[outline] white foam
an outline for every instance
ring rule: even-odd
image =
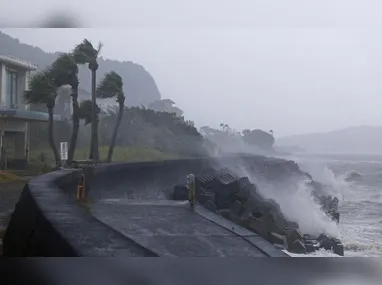
[[[283,184],[275,185],[258,181],[254,176],[242,169],[243,174],[249,177],[251,181],[258,185],[259,192],[266,198],[275,200],[280,206],[282,212],[286,218],[299,224],[300,230],[303,234],[309,234],[313,236],[318,236],[323,233],[325,233],[333,237],[340,237],[340,232],[336,223],[323,212],[320,205],[315,201],[311,192],[303,180],[290,181]]]
[[[300,254],[292,253],[288,252],[288,254],[292,257],[342,257],[330,251],[324,249],[320,249],[316,251],[311,253],[305,254]]]
[[[341,217],[339,227],[341,239],[345,250],[345,256],[355,257],[356,256],[371,257],[382,256],[381,225],[377,225],[382,218],[378,219],[378,205],[372,204],[382,203],[382,194],[379,186],[373,187],[362,184],[362,180],[357,182],[347,182],[345,179],[353,173],[361,174],[364,180],[369,178],[370,174],[362,174],[363,168],[356,162],[350,164],[341,162],[341,168],[346,172],[336,176],[328,166],[321,162],[319,163],[306,160],[300,164],[301,168],[310,173],[315,181],[332,186],[327,189],[333,190],[332,194],[341,193],[340,208]],[[361,167],[356,170],[353,167]],[[373,175],[378,175],[374,172]]]

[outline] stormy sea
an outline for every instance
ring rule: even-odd
[[[301,170],[310,173],[315,180],[329,186],[334,195],[341,199],[339,204],[341,217],[338,227],[339,237],[343,243],[345,248],[345,256],[354,257],[352,256],[371,257],[382,256],[382,155],[314,155],[310,156],[290,157],[300,165]],[[333,254],[323,251],[313,253],[313,256],[334,256]]]

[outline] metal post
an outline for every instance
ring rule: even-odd
[[[82,174],[80,183],[78,187],[77,188],[77,201],[84,201],[85,199],[85,176],[86,175]]]

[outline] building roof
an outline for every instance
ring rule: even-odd
[[[155,102],[164,102],[174,104],[176,103],[170,99],[162,99]]]
[[[0,54],[0,62],[4,62],[10,64],[20,67],[24,69],[33,71],[38,69],[38,66],[32,63],[19,59],[15,57],[3,54]]]

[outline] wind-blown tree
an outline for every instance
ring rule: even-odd
[[[57,88],[60,87],[56,85],[51,68],[49,68],[42,71],[35,73],[30,79],[28,89],[24,94],[24,100],[26,104],[45,104],[48,109],[48,138],[49,144],[52,150],[55,160],[57,167],[60,163],[60,156],[55,142],[53,130],[54,130],[54,113],[55,101],[57,94]]]
[[[92,44],[89,40],[85,39],[80,44],[76,46],[73,52],[74,57],[77,64],[88,64],[88,68],[91,70],[92,76],[91,88],[92,92],[92,96],[91,100],[92,104],[91,138],[89,159],[99,160],[98,136],[97,121],[97,116],[96,112],[97,108],[96,97],[96,73],[99,66],[97,60],[99,55],[102,48],[102,43],[99,43],[98,47],[94,48]]]
[[[72,54],[62,53],[58,58],[52,65],[51,72],[57,86],[70,85],[72,90],[71,93],[73,114],[72,115],[73,124],[72,127],[72,132],[69,145],[68,154],[68,163],[72,162],[74,155],[76,147],[78,135],[79,125],[79,120],[78,112],[79,108],[78,99],[78,88],[79,84],[78,71],[78,67],[76,63]]]
[[[107,156],[107,162],[111,162],[114,148],[119,127],[123,116],[125,97],[123,91],[123,81],[120,75],[113,71],[106,74],[104,78],[98,86],[96,94],[97,98],[104,99],[116,97],[116,100],[119,106],[117,119],[114,127],[112,137],[111,139]]]

